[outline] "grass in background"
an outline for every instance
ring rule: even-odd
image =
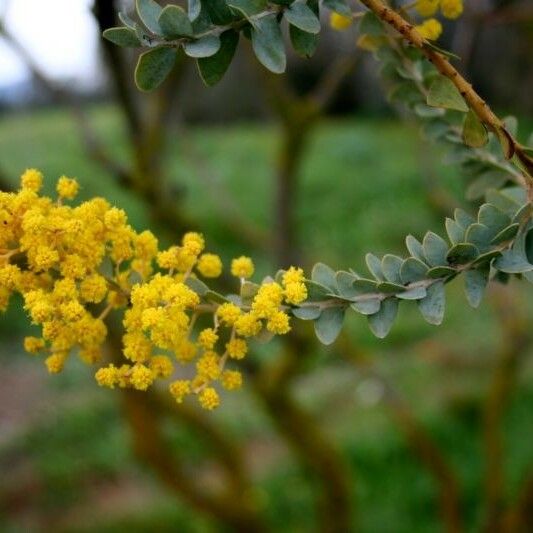
[[[192,515],[183,505],[176,505],[134,461],[114,393],[94,388],[91,372],[74,361],[60,378],[44,376],[45,369],[16,348],[28,325],[15,304],[0,323],[2,366],[7,377],[30,372],[41,385],[33,400],[39,406],[10,438],[0,440],[0,466],[11,467],[0,493],[6,512],[4,530],[18,531],[21,524],[67,531],[176,531],[211,531],[209,523]],[[296,207],[299,234],[306,256],[340,269],[362,269],[364,253],[404,253],[403,239],[409,232],[420,238],[428,228],[444,234],[443,222],[427,207],[420,153],[428,147],[419,145],[398,122],[354,118],[325,124],[318,129],[302,170],[300,191]],[[465,508],[472,528],[480,517],[479,498],[483,468],[481,446],[479,400],[486,387],[487,372],[442,367],[430,361],[435,348],[447,347],[471,363],[483,363],[499,341],[498,327],[489,303],[476,312],[467,307],[459,279],[450,287],[446,320],[439,330],[424,323],[414,305],[405,305],[389,339],[376,342],[360,315],[350,314],[348,334],[363,349],[372,350],[379,366],[398,385],[460,473]],[[297,382],[297,393],[337,441],[352,471],[361,530],[371,532],[439,531],[434,484],[384,415],[384,410],[367,395],[369,387],[350,366],[337,357],[334,346],[310,355],[309,373]],[[83,198],[101,195],[127,210],[136,229],[150,227],[150,218],[143,205],[113,183],[110,177],[86,158],[68,114],[55,109],[0,119],[0,162],[15,183],[26,166],[42,168],[47,178],[47,192],[51,192],[56,178],[63,173],[79,178]],[[207,161],[215,179],[229,190],[244,218],[266,229],[271,228],[272,166],[279,140],[275,126],[242,124],[229,127],[192,128],[187,133],[199,154]],[[281,531],[312,531],[311,503],[314,496],[305,472],[282,450],[280,457],[265,457],[265,466],[257,472],[260,494],[272,525]],[[198,169],[182,154],[178,135],[169,149],[168,167],[170,179],[185,188],[184,210],[198,221],[198,229],[205,233],[209,248],[227,260],[240,252],[258,256],[260,274],[276,269],[265,256],[243,248],[221,227],[215,207],[216,195],[198,176]],[[526,444],[533,435],[533,388],[525,381],[515,395],[505,425],[509,490],[515,489],[526,466],[533,460]],[[238,438],[275,442],[275,435],[268,420],[246,392],[231,395],[214,417]],[[110,512],[94,494],[94,486],[120,485],[125,479],[156,497],[142,497],[143,505],[132,505]],[[97,107],[90,112],[95,125],[116,156],[127,162],[128,155],[118,114],[110,107]],[[40,488],[16,513],[5,494],[24,477],[12,464],[27,464]],[[453,168],[436,165],[434,170],[447,189],[460,200],[463,183]],[[201,452],[194,437],[175,427],[171,438],[193,456]],[[276,357],[275,345],[261,349],[261,357]],[[65,509],[72,509],[63,521],[56,516]],[[532,318],[533,304],[525,299]]]

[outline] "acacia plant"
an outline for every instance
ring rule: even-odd
[[[321,10],[329,10],[331,24],[336,30],[359,23],[359,47],[374,52],[390,90],[389,98],[400,102],[423,122],[423,135],[446,145],[469,179],[468,196],[485,199],[474,215],[458,208],[445,222],[446,238],[429,230],[421,241],[410,235],[406,237],[406,256],[366,254],[368,272],[338,271],[318,262],[308,276],[296,265],[284,265],[270,277],[253,282],[254,266],[251,257],[234,258],[229,269],[235,278],[235,294],[220,294],[214,281],[223,273],[221,258],[205,251],[203,235],[193,232],[185,234],[180,244],[161,251],[154,233],[133,231],[124,212],[100,197],[75,206],[78,182],[63,175],[58,181],[56,199],[40,195],[43,177],[37,169],[24,172],[18,192],[0,194],[1,304],[5,310],[13,293],[20,294],[32,322],[41,327],[41,336],[25,338],[26,351],[42,355],[51,374],[62,370],[69,355],[75,351],[89,364],[104,362],[103,347],[108,332],[106,322],[111,311],[122,312],[122,361],[99,365],[95,378],[101,386],[147,390],[155,381],[172,379],[168,386],[171,394],[180,404],[188,395],[196,395],[203,408],[212,409],[219,405],[219,386],[231,391],[240,388],[242,380],[237,361],[246,357],[249,342],[289,333],[292,320],[312,320],[318,341],[331,345],[340,333],[347,310],[366,316],[371,331],[381,339],[389,333],[401,303],[417,305],[424,319],[435,326],[443,321],[446,283],[462,276],[469,304],[478,307],[488,281],[504,282],[512,275],[533,283],[533,162],[530,149],[516,139],[516,119],[500,120],[452,64],[453,55],[434,44],[442,29],[435,12],[452,19],[462,14],[462,0],[423,0],[394,8],[380,0],[361,0],[355,10],[344,0],[189,0],[187,12],[175,4],[163,8],[153,0],[137,0],[138,21],[121,13],[122,27],[106,29],[103,36],[117,45],[148,49],[140,55],[134,78],[141,91],[154,90],[169,76],[179,56],[195,59],[201,79],[208,85],[216,84],[229,68],[241,37],[249,41],[261,65],[279,75],[286,70],[286,53],[281,27],[287,23],[291,44],[299,55],[311,57],[318,43]]]

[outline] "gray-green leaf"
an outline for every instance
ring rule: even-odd
[[[286,68],[286,57],[283,39],[279,25],[275,13],[261,18],[256,21],[255,26],[251,31],[252,39],[252,46],[256,56],[261,63],[269,70],[279,74],[284,72]]]
[[[465,273],[465,291],[468,302],[474,308],[478,307],[482,299],[488,280],[489,269],[485,270],[470,270]]]
[[[162,11],[159,17],[158,22],[162,30],[164,36],[169,38],[188,37],[193,35],[193,29],[190,21],[186,13],[181,7],[174,5],[167,5]]]
[[[427,296],[423,299],[418,301],[419,308],[425,320],[429,323],[435,325],[441,324],[444,316],[445,306],[445,290],[443,281],[437,281],[427,288]]]
[[[437,76],[430,87],[427,98],[427,103],[429,106],[455,110],[465,112],[469,110],[468,106],[456,87],[451,80],[443,76]]]
[[[439,266],[446,265],[446,255],[448,251],[448,243],[438,235],[432,232],[427,232],[423,240],[423,244],[424,254],[430,266]]]
[[[316,50],[318,43],[318,36],[314,34],[305,32],[290,24],[289,29],[289,33],[292,45],[297,54],[303,57],[308,58],[312,57]]]
[[[319,317],[319,318],[315,320],[314,325],[316,335],[320,342],[326,345],[332,344],[336,339],[341,331],[344,318],[344,309],[337,307],[324,309]]]
[[[385,299],[381,304],[380,310],[376,313],[368,317],[369,327],[376,337],[383,338],[387,336],[391,329],[397,315],[399,303],[397,299],[393,297]]]
[[[199,58],[197,62],[200,74],[202,79],[207,86],[213,86],[221,80],[232,62],[239,40],[239,34],[233,30],[229,30],[220,35],[220,47],[217,53],[210,57],[203,58]]]
[[[153,90],[162,84],[172,70],[176,60],[176,53],[175,49],[166,47],[158,47],[143,53],[139,58],[135,72],[135,82],[139,89],[143,91],[149,91]]]
[[[184,44],[184,51],[189,57],[198,58],[204,58],[213,56],[218,52],[221,46],[221,39],[217,36],[211,35],[207,35],[196,40],[188,42]]]
[[[345,0],[323,0],[324,6],[331,10],[348,17],[352,16],[352,12],[350,8]]]
[[[127,27],[118,27],[116,28],[109,28],[103,32],[103,37],[113,43],[119,46],[124,47],[141,47],[141,42],[138,38],[134,30]]]
[[[317,263],[312,267],[311,277],[312,281],[330,289],[335,291],[337,287],[336,279],[336,275],[335,271],[328,266],[322,263]]]
[[[313,34],[318,34],[320,31],[320,21],[310,8],[305,3],[295,2],[285,11],[284,15],[287,21],[292,25],[306,32]]]
[[[139,17],[145,26],[154,34],[161,34],[162,30],[159,24],[158,20],[162,10],[161,6],[153,0],[136,0],[136,7]]]
[[[465,117],[463,128],[463,133],[462,133],[465,144],[471,147],[477,148],[485,146],[488,142],[488,133],[486,128],[475,113],[470,109]]]
[[[232,8],[237,10],[243,14],[247,18],[258,14],[266,9],[267,5],[267,0],[227,0],[227,5]]]

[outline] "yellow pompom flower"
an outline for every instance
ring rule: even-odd
[[[331,28],[337,31],[341,31],[345,30],[351,26],[353,22],[353,18],[342,15],[336,12],[331,12],[329,21]]]
[[[231,370],[227,370],[222,373],[221,380],[222,385],[226,390],[231,391],[239,389],[242,385],[242,376],[240,372]]]
[[[130,382],[133,387],[138,390],[146,391],[153,382],[155,378],[154,374],[151,369],[142,364],[138,364],[132,367],[130,378]]]
[[[429,17],[433,16],[436,12],[438,8],[440,0],[418,0],[416,3],[415,8],[419,14],[423,17]]]
[[[281,311],[278,311],[270,317],[267,323],[267,327],[268,331],[278,335],[282,335],[288,333],[290,330],[289,316],[285,313]]]
[[[201,391],[198,397],[200,405],[205,409],[212,410],[219,406],[220,402],[219,396],[215,389],[211,387],[208,387]]]
[[[305,284],[301,282],[291,282],[286,285],[284,292],[286,301],[291,304],[298,304],[304,301],[307,297],[307,288]]]
[[[197,268],[199,272],[203,277],[210,278],[215,278],[221,275],[223,266],[221,260],[219,256],[215,254],[206,253],[201,255],[199,259],[197,264]]]
[[[118,369],[112,364],[107,367],[100,368],[95,374],[95,378],[99,386],[107,387],[112,389],[117,384],[118,378]]]
[[[449,19],[456,19],[462,14],[463,10],[463,0],[441,0],[441,11],[443,16]]]
[[[437,40],[442,33],[443,28],[440,22],[436,18],[432,18],[423,22],[422,24],[415,26],[415,28],[424,39],[431,40]]]
[[[212,350],[218,340],[218,336],[214,329],[210,328],[205,328],[199,333],[198,338],[198,344],[207,350]]]
[[[79,185],[75,179],[73,179],[63,176],[59,178],[56,188],[57,192],[61,198],[72,200],[76,196],[79,190]]]
[[[249,278],[253,275],[254,271],[254,265],[250,257],[241,256],[241,257],[232,260],[231,267],[231,272],[233,276],[240,278]]]
[[[175,399],[177,403],[182,403],[184,398],[191,392],[191,386],[190,381],[186,380],[177,380],[170,384],[169,390],[171,394]]]
[[[92,274],[83,280],[80,285],[80,295],[86,302],[95,303],[100,303],[105,297],[107,293],[107,283],[104,277],[98,274]]]
[[[290,283],[294,283],[303,282],[305,279],[303,269],[292,266],[288,270],[283,273],[282,280],[284,286]]]
[[[35,337],[26,337],[24,340],[24,348],[26,352],[34,354],[39,352],[45,347],[45,343],[44,339]]]
[[[196,364],[196,368],[199,376],[208,380],[214,380],[219,378],[221,372],[219,364],[219,356],[214,352],[207,352],[200,358]]]
[[[235,338],[231,340],[226,344],[226,348],[229,356],[234,359],[240,359],[244,358],[247,352],[248,348],[246,342],[242,339]]]
[[[217,308],[216,315],[221,322],[226,325],[231,326],[235,323],[241,314],[241,311],[239,307],[232,303],[224,303]]]
[[[60,353],[55,353],[51,355],[45,360],[45,364],[49,373],[54,374],[61,372],[63,370],[67,355],[67,354],[62,352]]]
[[[172,363],[169,357],[162,355],[150,357],[149,363],[149,367],[155,377],[166,379],[172,375],[174,368]]]
[[[240,316],[235,323],[236,332],[240,335],[244,337],[251,337],[256,335],[262,330],[262,325],[260,321],[257,316],[253,313],[247,313]]]
[[[193,256],[197,257],[204,249],[205,243],[203,236],[198,233],[194,232],[189,232],[184,235],[182,239],[182,243],[183,247],[187,253]]]
[[[39,192],[42,186],[43,178],[43,174],[39,171],[32,168],[25,171],[21,177],[21,183],[22,189],[29,190],[35,192]]]

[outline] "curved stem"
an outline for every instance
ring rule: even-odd
[[[388,7],[380,0],[360,0],[366,7],[372,11],[385,23],[397,31],[414,46],[420,49],[431,63],[432,62],[442,75],[451,80],[469,105],[483,123],[497,135],[504,150],[506,158],[511,159],[515,154],[527,176],[525,185],[533,196],[533,160],[526,152],[524,148],[507,129],[501,119],[495,114],[467,80],[463,77],[444,55],[431,47],[429,42],[421,36],[413,25],[403,18],[399,13]]]

